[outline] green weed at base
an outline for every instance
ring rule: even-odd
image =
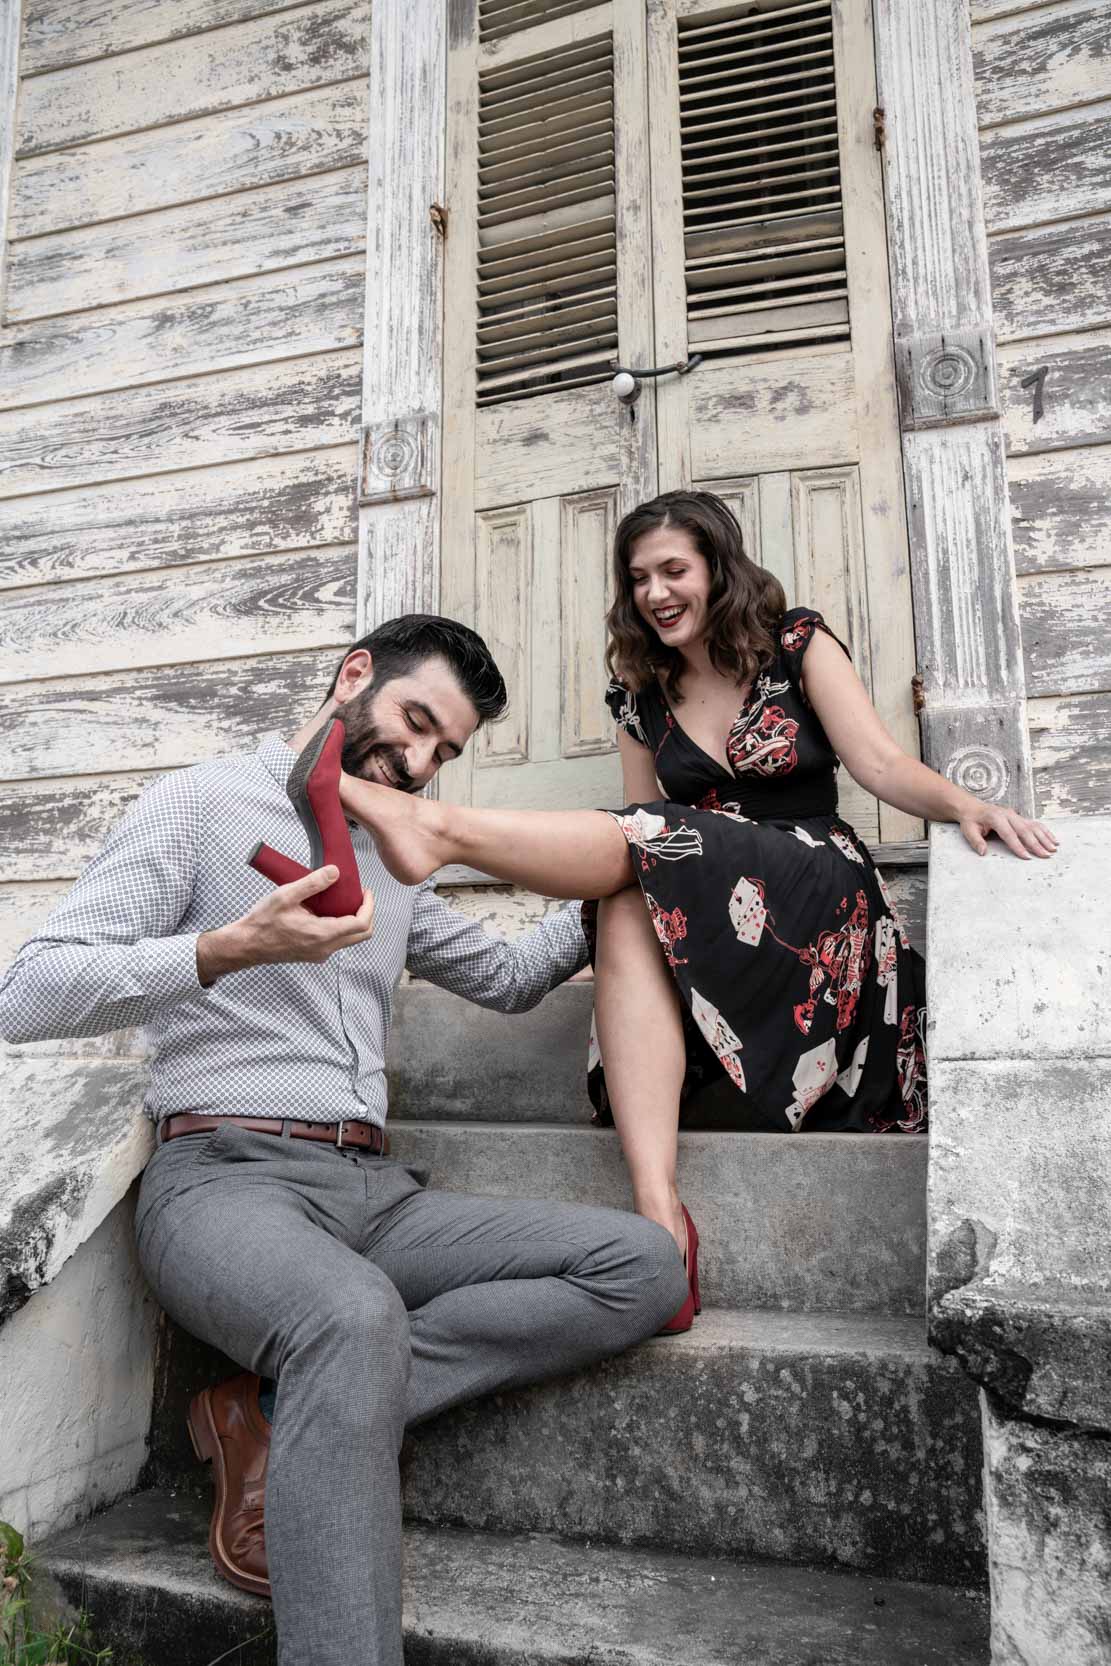
[[[0,1666],[113,1666],[111,1649],[96,1650],[89,1646],[86,1619],[82,1614],[72,1623],[59,1623],[46,1632],[36,1627],[31,1618],[29,1593],[32,1577],[32,1560],[27,1551],[21,1534],[8,1524],[0,1522]]]

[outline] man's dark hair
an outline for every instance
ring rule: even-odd
[[[479,725],[502,717],[509,701],[504,680],[483,639],[467,626],[448,618],[425,614],[408,614],[389,620],[351,645],[344,654],[324,698],[333,696],[342,664],[351,653],[365,649],[373,658],[373,686],[374,691],[433,657],[445,660],[478,713]]]

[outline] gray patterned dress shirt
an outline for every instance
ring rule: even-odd
[[[240,918],[273,889],[246,861],[260,839],[307,866],[309,841],[284,791],[295,754],[274,734],[252,755],[219,759],[160,777],[121,820],[66,897],[21,950],[0,985],[0,1034],[11,1043],[94,1034],[142,1025],[154,1050],[146,1110],[156,1120],[178,1112],[384,1122],[387,1108],[384,1062],[394,991],[403,969],[480,1005],[508,1012],[525,1011],[587,962],[577,906],[560,911],[514,942],[497,939],[439,899],[430,883],[407,888],[389,876],[362,828],[351,834],[363,884],[375,893],[375,932],[367,942],[337,952],[324,964],[269,964],[225,975],[207,989],[197,981],[197,935]]]

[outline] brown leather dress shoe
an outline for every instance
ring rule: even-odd
[[[271,1596],[264,1537],[264,1493],[270,1445],[270,1426],[259,1407],[259,1376],[245,1373],[197,1394],[191,1402],[187,1424],[198,1459],[213,1461],[215,1499],[208,1544],[217,1573],[241,1589],[267,1598]]]

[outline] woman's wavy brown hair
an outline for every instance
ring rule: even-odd
[[[707,649],[712,668],[742,685],[774,657],[777,627],[786,609],[786,598],[779,581],[745,554],[740,526],[726,504],[711,492],[673,490],[635,508],[619,522],[614,543],[615,598],[607,616],[609,639],[606,659],[611,673],[636,691],[661,673],[668,697],[678,700],[684,661],[678,650],[667,647],[643,619],[635,604],[629,566],[637,541],[650,531],[669,526],[687,531],[709,566],[711,580],[708,607]]]

